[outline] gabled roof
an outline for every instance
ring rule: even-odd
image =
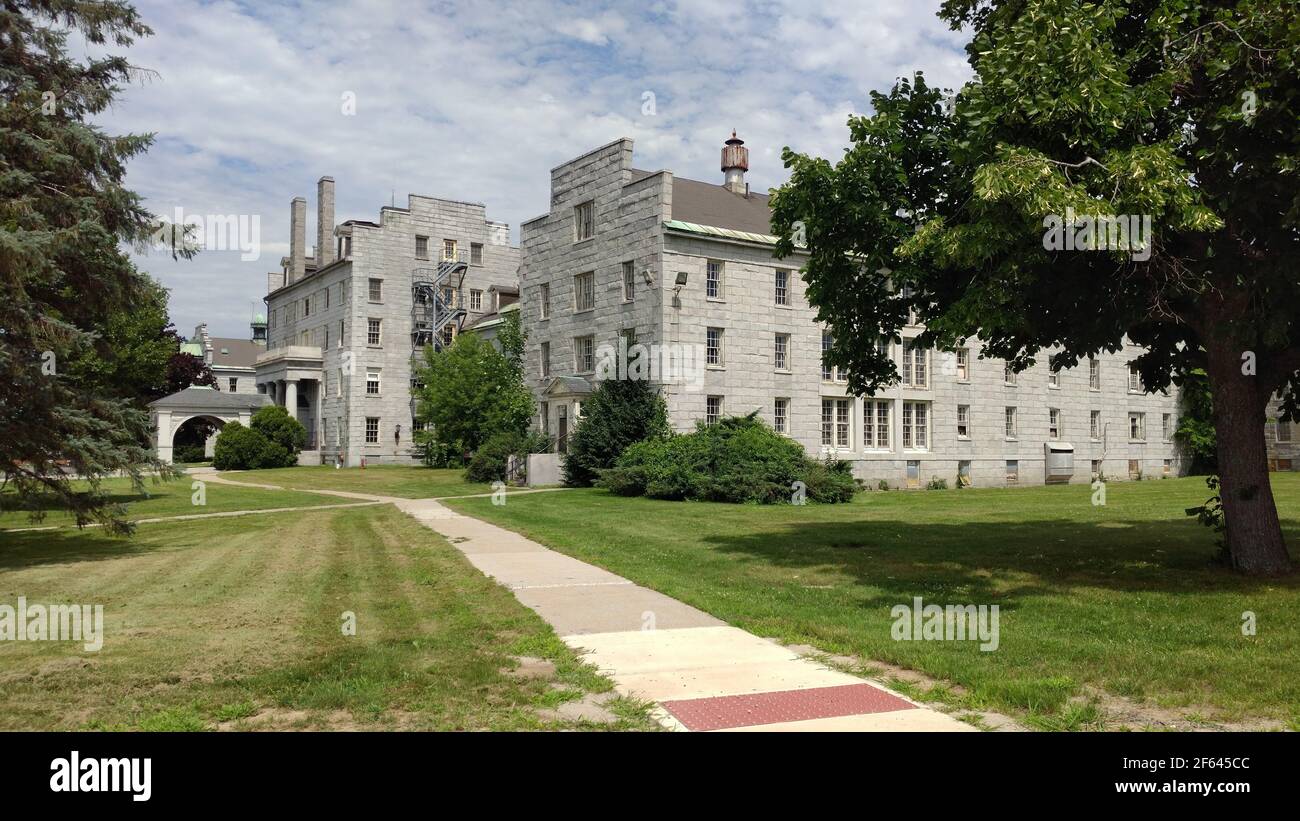
[[[255,410],[271,402],[270,397],[264,394],[243,394],[223,392],[208,387],[192,386],[183,390],[149,403],[149,407],[158,409],[183,408],[222,411]]]
[[[722,185],[674,176],[672,191],[672,220],[762,235],[771,235],[769,195],[757,193],[736,194]],[[631,182],[636,182],[660,172],[631,169]]]
[[[552,378],[543,392],[547,395],[569,394],[580,395],[588,395],[592,393],[593,389],[590,383],[586,378],[579,376],[558,376]]]
[[[265,352],[265,348],[248,340],[242,339],[210,337],[212,348],[212,367],[218,367],[225,366],[230,367],[253,368],[258,356]]]

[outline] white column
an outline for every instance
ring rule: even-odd
[[[158,457],[163,463],[173,463],[173,450],[172,439],[173,433],[171,425],[171,411],[159,410],[157,414],[156,425],[156,451]]]
[[[284,383],[284,407],[288,410],[289,414],[292,418],[297,418],[297,395],[298,381],[286,379]]]

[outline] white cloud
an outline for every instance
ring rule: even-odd
[[[623,135],[635,138],[638,167],[671,169],[680,176],[716,180],[720,142],[736,127],[751,149],[750,183],[759,190],[782,183],[781,147],[837,158],[847,142],[846,116],[868,106],[868,93],[919,67],[937,84],[954,86],[968,76],[961,49],[962,37],[933,16],[939,0],[911,3],[772,0],[742,5],[733,0],[585,3],[545,0],[513,3],[448,2],[417,10],[413,3],[327,0],[310,4],[241,3],[198,0],[137,0],[142,16],[157,33],[128,52],[133,63],[158,70],[158,80],[129,89],[106,119],[110,129],[157,132],[158,144],[130,167],[128,181],[157,213],[260,214],[263,254],[258,262],[241,262],[236,252],[209,252],[181,264],[155,254],[140,262],[172,289],[172,315],[183,334],[205,320],[217,335],[244,336],[249,313],[260,309],[267,276],[288,248],[288,203],[295,194],[309,198],[308,242],[314,241],[314,181],[325,174],[337,180],[337,218],[375,219],[380,206],[416,193],[486,202],[490,218],[517,224],[546,210],[550,167]],[[356,117],[340,113],[343,92],[355,93]],[[655,94],[655,116],[641,114],[645,91]]]

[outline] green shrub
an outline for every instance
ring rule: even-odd
[[[481,482],[504,481],[507,477],[508,457],[512,455],[522,455],[544,452],[549,448],[549,438],[538,432],[525,432],[510,431],[497,434],[491,437],[478,449],[470,460],[465,473],[466,480],[472,482]]]
[[[932,477],[927,484],[927,490],[946,490],[948,486],[946,479],[938,477]]]
[[[569,438],[567,453],[563,462],[564,483],[569,486],[581,487],[592,486],[601,471],[612,467],[628,447],[643,440],[665,438],[670,433],[664,399],[646,380],[627,380],[607,379],[599,382],[597,388],[583,405],[580,421]]]
[[[883,479],[880,479],[877,484],[877,489],[881,491],[886,491],[890,490],[890,486],[887,480]]]
[[[244,470],[291,466],[297,463],[296,456],[279,443],[270,441],[261,432],[245,427],[237,421],[231,421],[223,427],[215,443],[213,466],[219,470]]]
[[[280,445],[285,452],[295,457],[293,463],[296,463],[296,455],[306,446],[307,436],[306,428],[283,407],[276,405],[269,405],[261,408],[254,413],[251,420],[251,429],[259,433],[270,442]]]
[[[753,416],[726,418],[712,425],[699,425],[693,433],[643,441],[628,447],[613,467],[602,471],[596,484],[622,496],[644,495],[652,498],[771,504],[791,501],[796,480],[806,483],[808,500],[829,502],[848,501],[857,490],[848,463],[832,462],[822,463],[809,459],[798,444],[772,430]]]
[[[206,455],[204,445],[200,444],[193,444],[180,446],[175,448],[173,454],[173,461],[177,463],[193,463],[209,461],[209,459]]]

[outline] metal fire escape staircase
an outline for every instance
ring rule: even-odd
[[[411,365],[412,381],[411,410],[414,418],[417,404],[415,396],[415,372],[424,363],[423,356],[425,347],[432,346],[435,351],[442,351],[450,342],[446,331],[449,327],[454,329],[453,336],[460,331],[467,312],[464,306],[464,282],[468,267],[468,254],[462,251],[450,258],[444,258],[434,267],[414,268],[412,275],[412,338]]]

